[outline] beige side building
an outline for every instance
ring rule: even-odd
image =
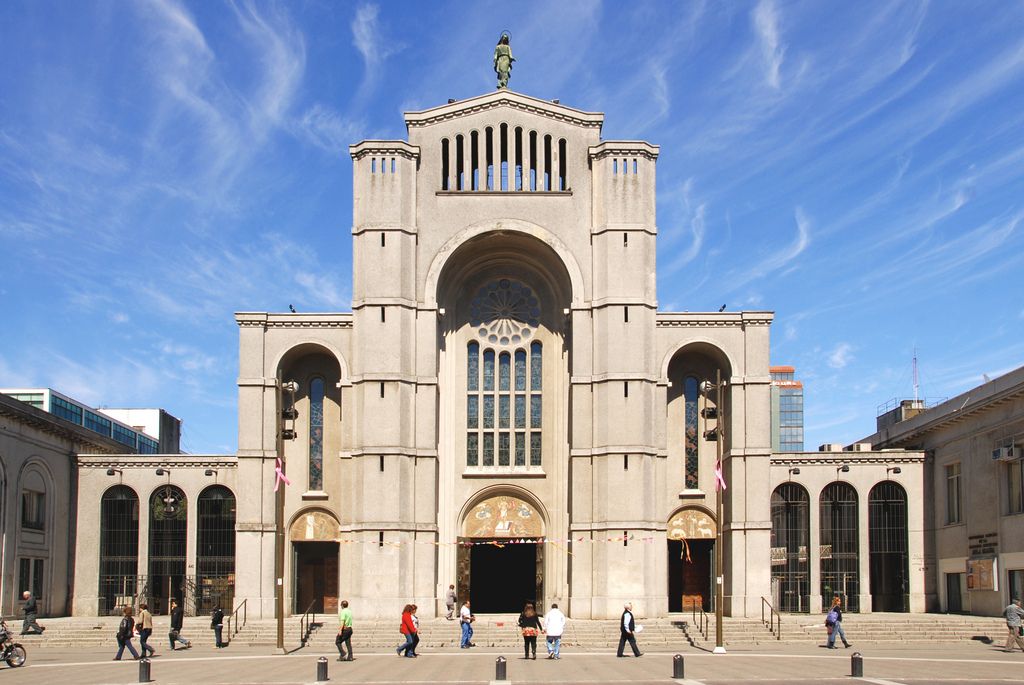
[[[923,450],[927,456],[925,480],[928,610],[998,616],[1012,598],[1024,595],[1024,401],[1024,366],[939,404],[927,408],[921,400],[906,400],[878,419],[878,432],[865,439],[879,449],[900,448]]]

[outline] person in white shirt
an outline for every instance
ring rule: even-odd
[[[553,603],[550,609],[544,618],[544,629],[546,633],[546,643],[548,654],[548,659],[560,659],[560,642],[565,628],[566,620],[564,613],[559,610],[557,603]]]
[[[617,651],[617,657],[623,657],[625,644],[628,641],[635,657],[643,656],[637,645],[635,637],[636,627],[631,603],[624,603],[624,610],[621,618],[620,627],[620,638]]]
[[[470,610],[470,601],[466,600],[460,610],[460,621],[461,633],[460,648],[469,648],[474,646],[471,640],[473,633],[472,623],[475,619]]]

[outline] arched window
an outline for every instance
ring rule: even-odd
[[[218,604],[228,612],[233,608],[233,600],[235,565],[235,532],[236,510],[235,497],[229,489],[219,484],[206,488],[197,499],[197,514],[196,583],[199,590],[200,606],[196,607],[198,613],[207,614]]]
[[[130,487],[117,485],[108,489],[101,498],[99,556],[99,615],[111,615],[117,612],[119,606],[125,603],[128,596],[133,598],[138,594],[139,508],[139,497]]]
[[[500,279],[481,288],[470,305],[471,326],[487,346],[481,351],[480,343],[473,341],[467,345],[467,466],[538,466],[542,464],[542,407],[543,349],[540,342],[534,341],[525,347],[539,324],[539,302],[530,288],[510,279]]]
[[[441,140],[441,189],[444,191],[450,190],[449,186],[450,166],[450,157],[449,140],[446,138]]]
[[[849,611],[859,611],[859,556],[858,499],[856,491],[849,483],[833,482],[824,488],[820,497],[820,588],[822,607],[829,607],[833,597],[837,595],[842,598],[844,607]]]
[[[870,579],[871,587],[872,611],[883,612],[905,612],[909,610],[909,574],[908,557],[907,498],[905,490],[895,481],[884,481],[871,488],[868,504]]]
[[[183,492],[175,486],[169,485],[158,488],[153,494],[150,501],[150,518],[148,595],[153,601],[150,609],[155,613],[165,613],[170,599],[175,598],[183,607],[186,582],[186,559],[187,501]]]
[[[776,600],[781,611],[800,612],[809,610],[809,495],[803,487],[795,483],[784,483],[776,488],[771,497],[771,571],[773,586],[777,581],[779,593]]]
[[[698,408],[699,396],[699,380],[692,376],[687,376],[684,382],[684,419],[685,427],[684,431],[685,451],[685,489],[698,489],[699,485],[699,412]]]
[[[323,456],[324,394],[325,384],[322,378],[316,377],[310,382],[309,399],[309,476],[308,489],[312,491],[323,491]]]

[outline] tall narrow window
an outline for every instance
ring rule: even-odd
[[[559,168],[559,185],[558,190],[564,191],[568,189],[567,170],[567,160],[566,156],[567,148],[566,139],[559,139],[559,158],[558,162]]]
[[[206,488],[200,495],[197,502],[196,583],[202,590],[202,596],[196,598],[198,605],[197,612],[203,614],[211,612],[216,606],[229,607],[234,606],[235,546],[235,530],[236,512],[235,497],[229,489],[219,484]]]
[[[111,615],[118,609],[118,598],[139,593],[138,557],[139,541],[139,498],[133,490],[123,485],[117,485],[108,489],[103,495],[101,501],[99,551],[99,610],[101,615]]]
[[[1007,463],[1006,468],[1008,487],[1008,513],[1012,514],[1024,512],[1024,469],[1022,466],[1023,462],[1019,459],[1015,461]]]
[[[771,573],[773,584],[778,583],[780,590],[778,601],[782,611],[795,612],[808,611],[810,602],[809,567],[809,495],[803,487],[795,483],[784,483],[776,488],[771,497]]]
[[[514,131],[515,177],[515,190],[519,191],[523,190],[523,151],[522,128],[517,126]]]
[[[309,402],[309,476],[308,490],[320,492],[323,488],[323,421],[324,399],[324,379],[315,377],[310,383]]]
[[[495,172],[494,174],[495,165],[493,153],[494,147],[493,139],[494,137],[493,130],[490,126],[485,128],[485,147],[486,177],[486,190],[495,190]]]
[[[441,173],[442,177],[441,182],[441,189],[445,191],[449,190],[450,156],[449,143],[449,139],[442,139],[441,144]]]
[[[820,591],[822,606],[829,606],[834,596],[839,595],[843,601],[843,608],[853,612],[859,611],[859,579],[860,575],[859,553],[858,497],[852,486],[844,482],[833,482],[823,489],[819,499]]]
[[[699,382],[694,376],[688,376],[684,382],[684,396],[685,400],[684,407],[685,485],[685,489],[699,489],[699,462],[698,441],[699,431],[698,420]]]
[[[456,190],[465,190],[465,169],[464,146],[464,137],[458,134],[455,138],[455,144],[456,148],[455,152],[456,162]]]
[[[959,463],[950,464],[945,467],[946,483],[946,523],[949,524],[961,523],[961,464]]]
[[[500,180],[500,188],[503,192],[509,190],[509,170],[508,147],[508,125],[503,123],[500,127],[500,163],[501,167]]]
[[[471,170],[470,185],[471,189],[475,191],[480,189],[479,180],[479,133],[475,130],[470,133],[470,162],[469,166]]]
[[[552,188],[551,180],[552,176],[552,139],[550,135],[546,135],[544,138],[544,165],[545,173],[543,181],[543,190],[550,191]]]
[[[533,191],[537,191],[537,134],[534,130],[529,133],[529,157],[530,161],[529,176],[529,190]]]

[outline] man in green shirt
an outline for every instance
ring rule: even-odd
[[[353,631],[353,615],[347,600],[343,600],[340,605],[341,609],[339,612],[339,630],[335,641],[339,652],[339,656],[338,661],[353,661],[353,652],[351,644],[351,638]]]

